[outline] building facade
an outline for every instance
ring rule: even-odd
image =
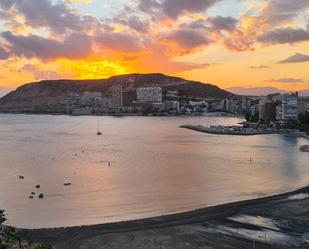
[[[296,94],[288,95],[290,94],[286,94],[282,96],[282,108],[281,110],[282,114],[281,119],[283,122],[291,120],[297,120],[298,118],[298,97]]]
[[[158,87],[141,87],[143,88],[138,88],[136,91],[137,103],[145,103],[149,102],[156,103],[162,103],[163,97],[163,93],[162,88]]]

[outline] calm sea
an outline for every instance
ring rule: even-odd
[[[300,152],[299,147],[307,142],[302,138],[279,135],[247,136],[249,137],[210,135],[178,128],[179,125],[189,124],[218,125],[235,124],[243,120],[234,118],[184,117],[84,117],[25,115],[0,115],[0,208],[6,210],[9,224],[25,228],[59,227],[63,226],[86,225],[136,219],[186,211],[219,204],[258,197],[291,190],[307,185],[309,181],[309,154]],[[103,132],[103,136],[96,136],[97,119]],[[32,191],[36,193],[34,199],[28,199]],[[37,199],[39,193],[44,193],[44,199]],[[36,184],[40,184],[41,189],[35,189]],[[71,183],[71,186],[64,186],[64,183]],[[25,179],[18,179],[21,174]]]

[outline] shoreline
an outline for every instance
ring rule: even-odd
[[[309,195],[309,186],[292,191],[255,199],[229,203],[181,213],[130,221],[106,224],[102,224],[87,226],[68,227],[58,228],[30,229],[19,229],[27,240],[43,243],[51,243],[57,246],[56,248],[72,248],[70,247],[66,247],[70,241],[81,241],[100,236],[106,236],[110,234],[117,236],[122,234],[139,232],[151,230],[170,229],[187,226],[189,227],[205,222],[214,222],[247,212],[248,210],[261,209],[268,205],[272,205],[278,203],[290,203],[297,202],[297,200],[293,199],[293,196],[304,195]]]
[[[152,115],[154,114],[146,115],[142,114],[144,113],[125,113],[105,114],[84,114],[76,115],[65,113],[42,113],[22,112],[0,112],[0,114],[9,115],[34,115],[41,116],[45,115],[52,116],[58,116],[79,117],[220,117],[224,118],[226,117],[245,118],[244,115],[240,114],[231,114],[224,116],[206,116],[195,114],[160,114]],[[224,113],[226,112],[210,112],[210,114],[219,114]]]

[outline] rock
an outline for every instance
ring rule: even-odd
[[[303,145],[305,146],[301,146],[300,149],[302,152],[309,152],[309,145]]]

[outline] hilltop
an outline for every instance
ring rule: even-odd
[[[79,94],[87,92],[101,92],[103,95],[108,93],[113,86],[122,86],[123,91],[132,91],[140,87],[158,86],[162,88],[164,91],[177,90],[181,96],[192,98],[225,98],[234,95],[214,85],[200,82],[186,80],[181,78],[168,76],[161,74],[129,74],[127,75],[123,75],[113,76],[107,79],[89,80],[46,80],[23,85],[6,95],[0,99],[0,112],[18,112],[41,113],[64,113],[67,98],[70,94],[75,93]]]

